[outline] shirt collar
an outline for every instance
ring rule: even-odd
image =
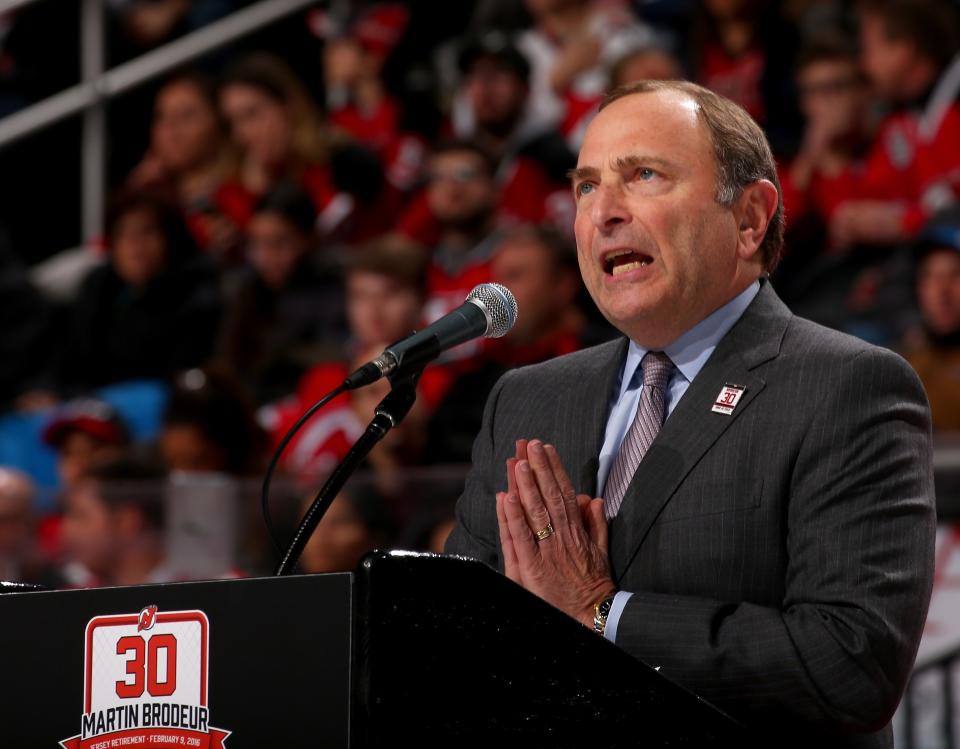
[[[720,341],[740,318],[760,290],[760,282],[756,281],[733,299],[709,315],[666,347],[664,351],[687,381],[690,384],[706,363]],[[623,368],[623,375],[621,379],[620,398],[632,386],[640,385],[634,384],[642,359],[649,350],[631,340]]]

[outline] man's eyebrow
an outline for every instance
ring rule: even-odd
[[[614,162],[613,166],[616,171],[624,171],[641,166],[649,165],[663,167],[671,166],[671,162],[666,159],[657,156],[637,154],[618,157]]]
[[[647,165],[661,167],[669,167],[674,165],[669,160],[655,156],[635,154],[618,157],[612,164],[615,171],[621,172]],[[585,179],[596,179],[599,175],[599,168],[588,166],[572,169],[567,171],[567,178],[574,182]]]
[[[577,181],[591,178],[595,178],[599,175],[599,171],[596,167],[585,166],[568,170],[566,174],[569,181]]]

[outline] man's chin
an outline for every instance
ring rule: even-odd
[[[600,310],[606,319],[616,328],[627,335],[631,335],[630,331],[635,329],[639,326],[648,326],[656,323],[659,318],[658,312],[659,306],[654,304],[643,304],[634,302],[633,304],[615,304],[605,307],[600,305]]]
[[[608,319],[615,324],[617,320],[627,323],[635,319],[645,319],[655,315],[664,305],[664,297],[662,293],[648,282],[630,284],[616,290],[602,289],[599,294],[592,295],[598,307]]]

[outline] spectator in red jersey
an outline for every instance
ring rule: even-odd
[[[168,377],[180,369],[198,365],[210,355],[220,321],[221,308],[216,271],[208,259],[199,254],[178,207],[148,192],[121,193],[113,202],[107,218],[107,230],[110,246],[108,262],[92,270],[84,281],[71,313],[71,324],[65,332],[59,378],[61,390],[82,390],[127,380]]]
[[[225,372],[210,368],[188,370],[177,377],[165,411],[159,442],[161,455],[169,470],[183,474],[216,473],[237,476],[258,476],[264,467],[266,437],[255,420],[253,407],[236,381]]]
[[[93,573],[94,577],[85,587],[101,585],[109,586],[167,582],[173,577],[165,565],[164,532],[164,495],[167,475],[163,469],[147,461],[127,455],[91,467],[67,496],[66,509],[63,527],[65,545],[71,558],[80,563]]]
[[[339,358],[346,333],[343,311],[343,295],[339,277],[331,260],[318,252],[313,205],[308,195],[293,183],[280,183],[259,202],[249,223],[248,267],[237,272],[217,356],[227,369],[238,373],[258,403],[264,403],[289,394],[308,367],[318,360]]]
[[[792,83],[792,67],[797,47],[797,31],[780,16],[780,4],[762,0],[704,0],[694,5],[687,42],[686,57],[692,80],[740,104],[765,130],[775,153],[790,152],[797,136],[796,124],[799,120]]]
[[[435,149],[427,164],[426,177],[426,199],[431,214],[441,227],[441,233],[431,253],[427,301],[424,311],[426,322],[432,322],[462,304],[466,296],[476,285],[490,280],[489,260],[499,240],[497,225],[498,186],[496,182],[494,160],[485,150],[468,141],[451,141]],[[475,355],[480,349],[476,341],[448,352],[459,359]]]
[[[865,155],[870,145],[867,120],[868,88],[859,66],[857,51],[852,41],[832,32],[811,40],[798,57],[796,78],[806,125],[800,151],[787,168],[781,171],[782,198],[791,234],[789,244],[793,253],[801,252],[804,261],[817,254],[825,242],[826,228],[838,207],[856,193],[858,180],[862,179]]]
[[[332,124],[350,133],[353,137],[380,152],[384,151],[399,134],[401,109],[400,102],[387,92],[382,79],[382,68],[389,54],[404,33],[409,17],[409,10],[399,3],[377,3],[361,14],[352,25],[347,33],[327,39],[324,49],[324,79],[328,113]]]
[[[423,255],[417,247],[380,241],[361,248],[348,262],[345,276],[347,318],[349,323],[353,353],[383,344],[395,342],[421,326],[423,309],[426,297],[427,265]]]
[[[948,0],[865,0],[860,6],[861,62],[876,93],[893,109],[883,122],[868,160],[858,195],[835,212],[830,231],[836,245],[843,247],[858,244],[891,244],[916,234],[930,214],[957,200],[960,183],[960,106],[956,103],[960,85],[960,39],[956,7]]]
[[[350,360],[318,364],[300,380],[295,397],[262,411],[262,420],[270,426],[276,445],[302,413],[328,392],[338,386],[351,371],[382,352],[386,346],[406,336],[420,326],[426,289],[426,262],[415,248],[394,247],[379,243],[362,248],[351,260],[346,269],[346,307],[351,335]],[[336,400],[312,418],[288,447],[283,463],[287,470],[300,476],[318,476],[329,472],[346,453],[373,415],[373,409],[389,388],[387,379]],[[436,406],[449,384],[450,373],[442,367],[431,366],[424,372],[418,387],[420,401],[401,426],[389,434],[370,456],[369,464],[383,475],[415,460],[419,446],[418,422],[422,422],[422,414]]]
[[[922,327],[905,346],[905,356],[921,378],[929,398],[934,429],[938,431],[960,432],[960,211],[954,208],[934,217],[920,234],[916,247],[916,291]]]
[[[198,246],[221,260],[230,262],[238,260],[242,242],[238,228],[224,213],[224,207],[220,205],[222,184],[232,173],[235,166],[234,157],[227,142],[225,128],[218,111],[214,83],[201,74],[186,72],[168,79],[156,95],[149,148],[140,163],[129,176],[127,184],[136,189],[148,188],[169,190],[181,207]]]
[[[530,64],[521,52],[500,32],[491,32],[468,42],[460,53],[459,64],[463,77],[453,111],[452,127],[456,137],[473,140],[492,154],[499,164],[497,177],[501,187],[500,212],[502,218],[516,222],[552,223],[565,229],[572,225],[573,205],[565,172],[575,165],[575,159],[563,138],[555,129],[555,122],[542,120],[530,99]]]
[[[357,239],[384,231],[393,219],[393,215],[379,210],[378,202],[382,197],[382,170],[375,155],[336,136],[325,124],[303,85],[284,62],[263,54],[244,59],[228,72],[220,90],[221,109],[230,126],[233,139],[240,151],[239,175],[223,187],[222,199],[231,218],[245,229],[258,199],[283,180],[298,184],[310,195],[318,218],[317,227],[323,236]]]
[[[507,336],[492,341],[481,358],[457,377],[431,419],[428,429],[428,442],[424,452],[433,462],[469,462],[474,437],[480,427],[486,397],[498,379],[509,369],[539,362],[580,349],[586,321],[577,306],[580,279],[575,250],[562,234],[550,227],[521,227],[500,238],[491,262],[491,279],[511,288],[517,300],[519,312],[516,324]]]
[[[220,108],[230,127],[233,139],[240,151],[239,179],[230,184],[233,215],[244,227],[251,217],[257,198],[265,194],[278,182],[284,179],[305,184],[319,212],[325,209],[335,195],[328,168],[331,147],[331,136],[303,85],[282,61],[262,54],[246,58],[227,72],[220,91]]]
[[[376,3],[360,13],[344,34],[331,33],[326,22],[315,29],[315,33],[325,40],[323,52],[324,89],[330,123],[376,153],[382,165],[384,181],[383,193],[377,205],[376,212],[393,218],[402,212],[409,194],[415,188],[428,147],[422,135],[412,132],[407,126],[409,118],[400,100],[389,92],[384,82],[384,70],[394,49],[405,33],[410,15],[409,9],[400,3]],[[314,16],[328,21],[328,14],[317,10]]]

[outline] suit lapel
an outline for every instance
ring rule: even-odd
[[[579,492],[595,496],[599,454],[602,446],[611,395],[619,379],[629,341],[624,337],[598,347],[596,356],[572,374],[569,390],[559,401],[562,405],[557,412],[556,447],[568,469],[570,477]]]
[[[658,516],[689,472],[720,437],[748,407],[765,386],[765,381],[754,369],[777,355],[791,314],[776,296],[768,282],[764,282],[759,293],[738,322],[722,340],[704,367],[684,394],[658,434],[634,475],[619,513],[610,524],[610,551],[614,577],[619,582]],[[731,415],[711,411],[722,388],[728,384],[744,387],[744,392]]]

